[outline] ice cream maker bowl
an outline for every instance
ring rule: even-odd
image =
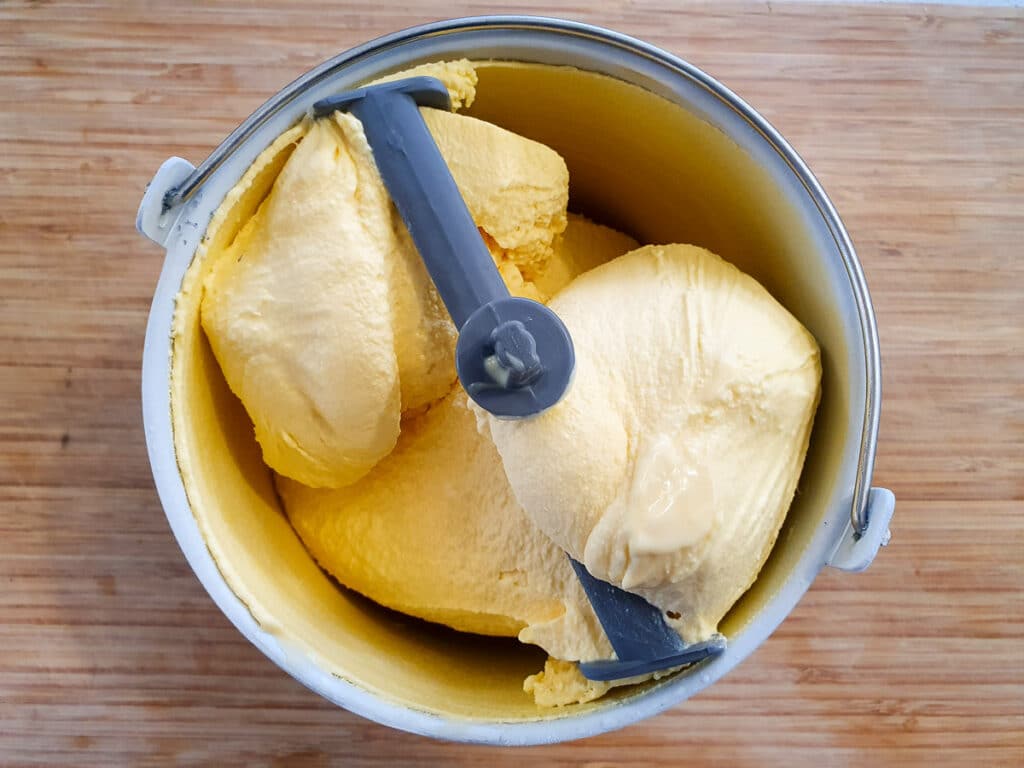
[[[386,725],[439,738],[506,745],[564,741],[612,730],[656,714],[713,684],[765,641],[826,565],[852,571],[865,569],[887,537],[895,499],[889,491],[871,487],[881,394],[878,338],[867,286],[850,239],[824,191],[794,151],[763,118],[713,78],[662,50],[610,31],[562,20],[509,16],[460,19],[430,24],[380,38],[330,59],[283,89],[253,114],[198,168],[179,158],[167,160],[150,183],[139,211],[138,229],[167,250],[147,327],[143,367],[143,405],[147,444],[157,489],[172,530],[192,568],[223,612],[254,645],[300,682],[346,709]],[[286,520],[243,408],[229,391],[199,326],[200,274],[189,266],[211,216],[260,153],[324,97],[420,63],[458,58],[480,62],[478,96],[468,113],[549,145],[564,157],[570,170],[570,209],[627,232],[643,243],[693,243],[708,247],[755,277],[814,334],[823,352],[823,394],[797,496],[769,560],[755,583],[721,624],[730,646],[722,656],[666,679],[615,691],[594,703],[540,710],[522,690],[523,678],[543,667],[544,653],[513,641],[463,635],[385,610],[341,588],[318,568]],[[233,197],[222,237],[232,237],[265,196],[286,158],[285,151]]]

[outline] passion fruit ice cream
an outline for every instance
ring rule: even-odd
[[[212,263],[202,287],[201,322],[227,383],[245,407],[291,523],[316,561],[342,584],[389,608],[471,633],[515,637],[550,654],[545,669],[524,682],[538,704],[548,706],[593,700],[611,687],[584,679],[573,662],[608,659],[614,654],[565,555],[568,551],[598,577],[639,594],[664,611],[686,642],[704,640],[753,581],[770,552],[797,486],[819,394],[820,366],[817,346],[808,332],[754,280],[707,250],[689,245],[648,245],[569,212],[569,171],[555,150],[469,116],[423,108],[425,120],[510,292],[550,304],[571,332],[576,347],[576,378],[564,400],[538,418],[498,421],[471,404],[455,378],[454,347],[457,334],[379,176],[359,120],[343,113],[304,122],[282,135],[249,170],[242,187],[285,150],[289,153],[263,202],[230,242],[216,234],[224,219],[215,215],[199,255]],[[474,65],[464,61],[427,65],[391,77],[431,74],[447,85],[454,110],[473,104],[476,84]]]

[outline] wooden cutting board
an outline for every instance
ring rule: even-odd
[[[134,210],[151,173],[172,153],[198,162],[244,117],[281,86],[330,55],[386,32],[441,17],[501,11],[493,2],[388,0],[306,2],[276,10],[251,3],[0,3],[0,752],[0,764],[359,765],[514,765],[524,761],[555,765],[1022,765],[1024,757],[1024,18],[1019,9],[861,4],[724,3],[681,7],[675,0],[516,5],[516,11],[561,15],[614,28],[662,46],[714,74],[763,112],[801,152],[829,191],[859,247],[878,315],[884,362],[884,406],[875,483],[895,490],[898,500],[892,544],[864,575],[824,572],[795,612],[756,654],[722,682],[687,703],[640,725],[578,743],[516,751],[438,743],[385,729],[337,709],[301,687],[250,646],[218,612],[184,562],[163,517],[148,471],[139,406],[141,340],[162,254],[133,231]]]

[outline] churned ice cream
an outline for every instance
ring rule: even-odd
[[[292,139],[298,144],[258,212],[245,226],[206,280],[201,319],[230,388],[239,396],[252,419],[266,463],[277,472],[316,487],[340,487],[356,481],[393,450],[399,434],[401,413],[428,406],[451,390],[455,377],[453,358],[456,333],[377,172],[365,135],[354,116],[335,112],[333,117],[303,124]],[[534,271],[550,258],[555,238],[565,229],[569,177],[564,161],[548,148],[478,120],[436,110],[423,110],[425,119],[506,280],[525,287],[519,267]],[[466,63],[417,71],[441,76],[454,91],[453,103],[471,103],[475,78]]]
[[[512,421],[483,417],[516,496],[536,525],[597,577],[639,594],[674,618],[685,641],[707,640],[730,607],[749,588],[769,553],[793,495],[805,455],[818,396],[821,371],[817,346],[809,333],[754,280],[707,250],[687,245],[643,246],[580,276],[550,302],[573,336],[577,359],[575,383],[559,405],[531,420]]]
[[[457,382],[453,358],[457,334],[381,181],[360,123],[349,114],[305,121],[277,139],[276,147],[293,147],[264,201],[229,244],[207,232],[211,268],[202,287],[201,322],[225,379],[246,409],[290,522],[315,560],[341,583],[386,607],[466,632],[513,637],[546,650],[550,660],[523,687],[542,706],[565,705],[599,698],[611,685],[583,679],[574,662],[614,656],[567,559],[570,553],[598,577],[640,594],[665,612],[686,641],[704,640],[754,580],[771,550],[797,486],[819,394],[820,360],[813,337],[753,279],[705,249],[689,245],[648,245],[568,211],[570,177],[563,160],[553,149],[469,116],[423,108],[423,116],[511,293],[548,303],[564,320],[575,342],[577,365],[573,386],[563,401],[534,420],[498,421],[471,404]],[[463,61],[426,65],[390,78],[423,74],[439,77],[449,89],[454,110],[472,104],[477,80],[472,64]]]

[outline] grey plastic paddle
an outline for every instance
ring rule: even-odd
[[[448,109],[447,88],[436,78],[418,77],[361,89],[326,99],[314,105],[315,116],[341,110],[351,112],[362,124],[382,178],[459,333],[455,356],[458,376],[467,393],[483,408],[499,417],[518,418],[539,414],[559,401],[569,386],[575,363],[572,341],[562,321],[544,305],[509,293],[483,241],[448,168],[420,114],[418,105]]]
[[[571,563],[617,656],[617,660],[582,662],[578,665],[583,675],[589,679],[599,681],[616,680],[694,663],[721,653],[727,648],[727,640],[718,633],[705,642],[688,645],[668,625],[661,611],[638,595],[623,590],[590,574],[582,564],[570,557]]]
[[[339,110],[351,112],[361,123],[382,178],[459,333],[455,356],[458,375],[465,390],[482,408],[501,418],[523,418],[537,415],[558,402],[570,386],[575,360],[570,334],[555,313],[538,302],[511,296],[494,264],[450,172],[420,114],[419,106],[449,110],[448,90],[437,78],[417,77],[359,89],[316,102],[312,113],[319,118]],[[687,648],[665,620],[661,611],[641,598],[591,576],[582,565],[570,559],[619,660],[580,663],[580,670],[592,680],[614,680],[683,665],[720,652],[725,646],[724,638]]]

